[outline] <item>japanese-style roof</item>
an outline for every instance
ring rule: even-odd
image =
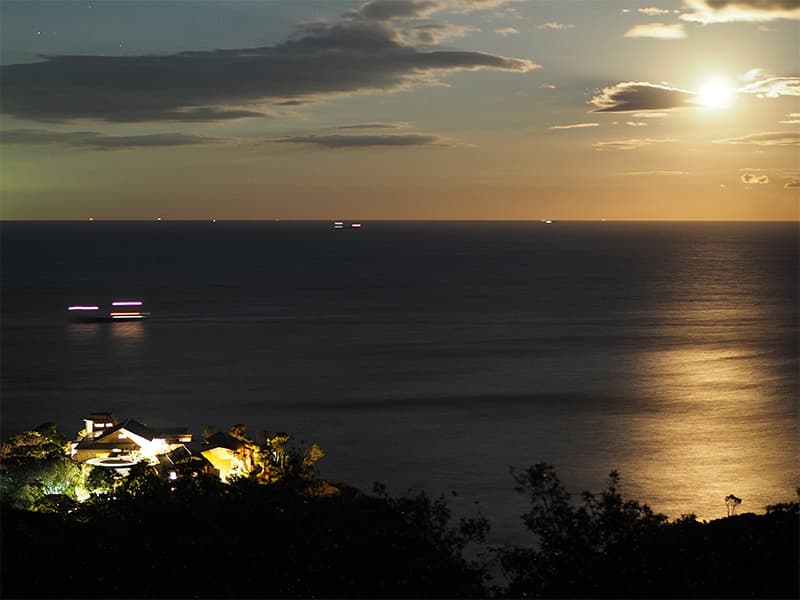
[[[153,440],[155,438],[160,437],[157,431],[140,422],[133,419],[127,419],[109,431],[109,433],[124,429],[134,434],[149,440]],[[101,439],[104,436],[100,436]]]
[[[175,438],[190,434],[187,427],[152,428],[134,419],[127,419],[112,427],[104,430],[96,437],[88,436],[78,442],[75,450],[111,451],[118,449],[129,449],[142,446],[141,439],[137,442],[137,438],[142,438],[149,441],[156,439],[166,439],[168,443],[172,443]],[[126,434],[121,439],[119,434]],[[194,451],[195,455],[200,451]]]
[[[208,437],[205,441],[203,449],[207,450],[220,447],[235,451],[248,446],[245,442],[229,434],[222,432],[216,432]]]
[[[199,449],[186,445],[182,445],[177,448],[165,454],[157,455],[159,473],[165,477],[169,471],[176,468],[185,468],[196,469],[213,468],[213,465],[200,453]]]
[[[202,455],[199,449],[185,444],[183,444],[164,455],[172,464],[177,464],[196,459],[207,460]]]
[[[152,440],[156,438],[165,438],[183,435],[189,435],[188,427],[152,428],[134,419],[127,419],[113,427],[105,430],[94,440],[97,442],[103,442],[104,438],[114,435],[123,430],[134,434],[148,440]]]
[[[95,421],[99,420],[106,421],[113,421],[113,417],[112,412],[104,411],[95,411],[97,412],[92,412],[87,415],[86,419]]]
[[[82,440],[77,444],[76,449],[85,450],[89,449],[101,451],[111,451],[116,448],[129,448],[133,446],[139,447],[133,440],[129,439],[103,441],[99,441],[89,438],[87,438]]]

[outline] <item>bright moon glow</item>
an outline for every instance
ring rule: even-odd
[[[734,90],[725,80],[717,79],[708,82],[702,86],[698,92],[700,103],[707,107],[726,107],[733,98]]]

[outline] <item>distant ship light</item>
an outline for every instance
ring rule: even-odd
[[[69,305],[68,310],[73,311],[88,311],[99,310],[99,306],[70,306]]]
[[[112,301],[112,306],[141,306],[143,303],[140,301],[114,301],[113,303]]]

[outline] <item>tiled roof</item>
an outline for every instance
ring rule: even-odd
[[[211,449],[219,447],[226,448],[235,451],[247,446],[242,440],[223,432],[216,432],[210,436],[205,440],[204,449]]]

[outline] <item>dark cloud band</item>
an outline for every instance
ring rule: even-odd
[[[64,132],[44,130],[22,129],[0,131],[0,138],[3,144],[10,145],[18,144],[35,145],[56,144],[98,150],[107,150],[131,148],[181,146],[212,143],[218,139],[187,134],[171,133],[150,134],[122,136],[118,135],[106,135],[91,131]]]
[[[431,135],[416,134],[393,135],[324,135],[292,136],[271,140],[278,143],[301,144],[329,148],[341,148],[386,147],[420,146],[437,145],[448,145],[439,138]]]
[[[667,110],[680,107],[691,106],[696,99],[696,93],[662,84],[654,84],[646,82],[624,82],[600,90],[589,102],[597,108],[592,112],[628,112],[658,110]]]
[[[20,118],[47,121],[90,119],[120,122],[160,121],[212,121],[264,115],[265,106],[308,102],[324,96],[377,91],[389,91],[435,82],[437,78],[450,72],[483,69],[502,70],[523,73],[539,67],[530,60],[469,51],[422,51],[404,43],[396,32],[381,23],[345,20],[338,23],[306,25],[296,37],[278,45],[254,48],[187,52],[162,56],[107,57],[101,56],[46,56],[40,63],[4,65],[1,72],[0,110]]]

